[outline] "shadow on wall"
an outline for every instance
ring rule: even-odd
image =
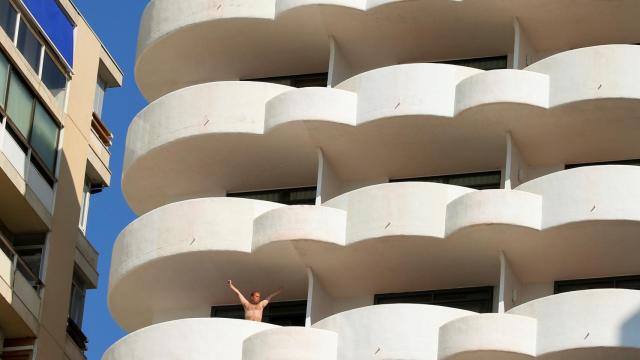
[[[628,319],[622,326],[620,335],[621,337],[621,345],[628,347],[633,347],[637,348],[640,347],[640,308],[638,308],[634,316]]]

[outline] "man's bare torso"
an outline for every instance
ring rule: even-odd
[[[265,308],[267,304],[266,300],[261,302],[257,304],[247,303],[243,305],[245,312],[245,320],[248,320],[260,322],[262,321],[264,307]]]

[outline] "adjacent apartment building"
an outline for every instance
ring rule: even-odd
[[[26,359],[83,359],[88,341],[82,330],[85,293],[98,285],[97,261],[99,255],[85,236],[90,199],[112,181],[109,163],[112,134],[101,118],[105,91],[122,83],[122,72],[71,0],[0,0],[0,311],[0,360]]]
[[[141,19],[135,81],[150,103],[133,119],[129,129],[122,183],[125,197],[139,218],[122,231],[113,247],[108,305],[116,321],[130,333],[107,350],[102,360],[160,359],[317,360],[640,359],[640,45],[640,2],[636,0],[180,0],[151,0]],[[245,321],[236,296],[226,287],[227,278],[247,293],[257,289],[265,295],[283,285],[285,291],[266,310],[263,323]]]

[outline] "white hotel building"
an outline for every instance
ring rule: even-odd
[[[129,129],[122,185],[126,199],[140,217],[122,232],[114,245],[108,303],[115,320],[130,333],[107,351],[102,360],[175,359],[272,360],[393,360],[640,359],[640,148],[640,0],[151,0],[142,17],[136,68],[136,83],[151,103],[134,118]],[[266,293],[284,285],[285,291],[266,311],[264,324],[235,319],[243,316],[236,297],[224,284],[229,279],[246,292],[256,289]]]

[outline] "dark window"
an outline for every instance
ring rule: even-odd
[[[305,324],[307,301],[289,301],[287,302],[275,302],[271,303],[264,309],[263,316],[263,322],[281,326],[304,326]],[[244,308],[240,305],[230,305],[226,306],[213,306],[211,310],[211,317],[239,319],[244,319]]]
[[[37,38],[32,31],[23,20],[20,25],[18,32],[18,36],[17,47],[26,59],[27,61],[36,72],[39,73],[41,52],[42,46]]]
[[[7,130],[26,153],[30,147],[33,151],[31,161],[51,186],[55,181],[54,175],[58,154],[58,145],[60,134],[60,127],[58,123],[44,106],[14,67],[11,66],[4,55],[0,52],[0,106],[8,118]],[[6,103],[4,99],[6,93]]]
[[[56,101],[61,107],[64,106],[64,101],[67,79],[62,70],[58,66],[48,52],[45,52],[43,60],[42,73],[42,80],[56,100]]]
[[[15,32],[16,25],[17,13],[16,9],[12,6],[8,0],[0,0],[0,27],[2,27],[9,38],[13,41]]]
[[[429,182],[438,183],[461,186],[478,190],[495,189],[501,189],[501,171],[493,171],[491,172],[487,172],[463,174],[448,175],[425,177],[398,179],[393,179],[389,182],[407,182],[411,181],[418,182]]]
[[[554,293],[557,294],[567,292],[593,289],[616,288],[636,290],[640,290],[640,275],[636,276],[611,277],[607,278],[584,279],[561,281],[556,281],[554,285]]]
[[[285,85],[298,88],[313,87],[326,87],[328,80],[328,73],[319,73],[317,74],[311,74],[297,75],[277,77],[266,78],[252,79],[245,79],[249,81],[266,82]]]
[[[443,61],[438,63],[454,65],[463,66],[482,70],[486,70],[507,69],[508,63],[508,56],[497,56],[495,57],[477,58]]]
[[[74,269],[69,307],[69,311],[67,327],[67,333],[70,337],[82,351],[87,351],[87,344],[88,340],[82,330],[82,326],[85,302],[86,295],[87,283],[77,269]]]
[[[632,159],[630,160],[621,160],[613,161],[599,162],[589,163],[573,164],[569,164],[565,165],[565,169],[570,169],[589,166],[613,165],[625,165],[640,166],[640,159]]]
[[[243,198],[275,202],[287,205],[315,205],[316,191],[316,187],[307,187],[305,188],[295,188],[272,190],[250,192],[230,193],[227,194],[228,197]]]
[[[402,303],[421,304],[435,305],[449,307],[471,311],[479,313],[491,313],[493,310],[493,287],[480,287],[476,288],[468,288],[414,292],[402,293],[380,294],[374,296],[374,305]]]

